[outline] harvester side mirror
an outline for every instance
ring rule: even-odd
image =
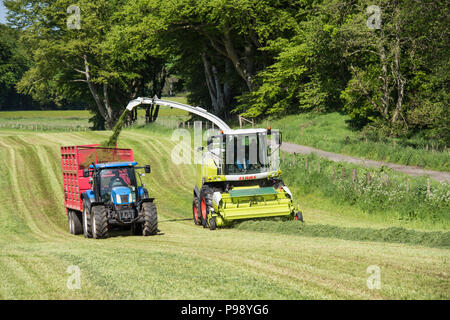
[[[145,173],[149,174],[150,172],[151,174],[151,169],[150,165],[145,165]]]
[[[88,178],[89,176],[89,169],[83,169],[83,176],[84,178]]]
[[[201,152],[205,149],[203,148],[205,147],[201,146],[197,148],[197,152]]]

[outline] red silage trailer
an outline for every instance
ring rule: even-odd
[[[66,146],[61,148],[61,153],[63,177],[63,182],[64,188],[66,213],[69,214],[71,210],[80,215],[83,209],[83,202],[81,198],[82,193],[91,188],[88,178],[83,177],[83,169],[87,169],[93,163],[124,162],[133,161],[133,153],[132,149],[109,148],[100,147],[97,143],[97,145]]]

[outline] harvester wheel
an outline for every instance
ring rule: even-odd
[[[87,205],[85,201],[83,204],[83,211],[82,215],[83,225],[83,233],[85,238],[92,238],[91,219],[91,215],[87,208]]]
[[[108,224],[106,208],[105,206],[96,206],[92,208],[92,234],[93,238],[98,239],[102,239],[107,237],[108,233]]]
[[[211,230],[215,230],[217,228],[217,224],[216,217],[212,217],[209,222],[210,231]]]
[[[143,203],[142,208],[144,214],[144,218],[145,220],[143,224],[143,235],[145,236],[156,235],[158,230],[157,226],[157,224],[158,226],[156,205],[152,202],[145,202],[147,203]]]
[[[213,189],[206,185],[202,187],[201,193],[201,197],[200,206],[201,212],[202,224],[204,228],[208,228],[209,224],[208,219],[209,212],[210,212],[212,207]]]
[[[71,234],[76,235],[83,233],[83,227],[81,219],[81,213],[71,210],[69,210],[68,213],[69,230]]]
[[[302,221],[300,222],[304,222],[302,213],[299,211],[295,214],[295,220]]]
[[[199,212],[199,202],[197,197],[195,195],[194,197],[192,207],[193,212],[193,216],[194,224],[197,225],[201,225],[202,223],[201,218]]]

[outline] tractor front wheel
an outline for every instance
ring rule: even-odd
[[[152,202],[147,202],[142,204],[142,208],[144,217],[143,230],[143,235],[145,236],[156,235],[158,231],[157,224],[158,226],[156,205]]]
[[[102,239],[107,237],[108,235],[108,224],[106,208],[103,206],[96,206],[92,208],[92,234],[93,238],[98,239]]]

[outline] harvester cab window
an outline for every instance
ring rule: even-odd
[[[228,135],[226,139],[226,174],[249,174],[266,172],[268,170],[267,157],[267,150],[266,135],[262,134],[253,134],[245,135]]]

